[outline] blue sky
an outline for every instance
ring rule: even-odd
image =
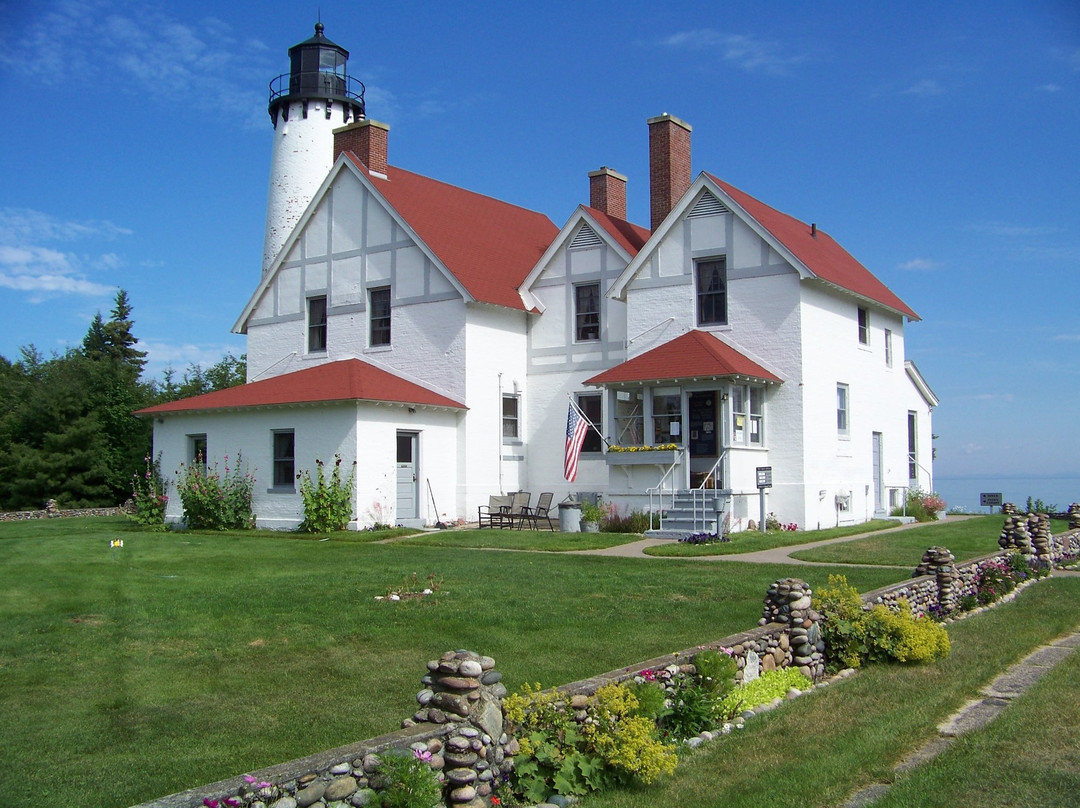
[[[138,334],[155,373],[245,350],[230,328],[259,280],[272,126],[266,113],[267,83],[288,68],[287,48],[311,35],[319,6],[328,37],[350,50],[349,73],[367,83],[368,116],[391,124],[390,163],[544,212],[559,226],[588,195],[587,172],[606,164],[629,176],[630,219],[648,225],[647,118],[667,111],[693,124],[693,173],[706,169],[787,213],[818,224],[896,291],[924,320],[906,328],[907,351],[943,402],[935,414],[939,475],[1080,474],[1080,311],[1080,5],[1071,0],[927,3],[545,3],[538,9],[504,3],[265,2],[258,4],[125,2],[121,0],[9,1],[0,8],[0,307],[0,354],[12,360],[30,342],[46,353],[79,343],[94,312],[107,313],[117,287],[129,290]]]

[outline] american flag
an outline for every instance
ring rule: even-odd
[[[565,454],[564,463],[564,476],[567,481],[573,482],[576,478],[579,457],[584,439],[589,425],[587,420],[583,418],[571,401],[569,405],[566,430]]]

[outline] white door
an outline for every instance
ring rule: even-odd
[[[873,442],[873,477],[874,499],[874,515],[880,515],[884,513],[883,461],[882,432],[872,432]]]
[[[409,432],[397,432],[397,460],[396,464],[397,474],[397,493],[396,514],[398,523],[405,519],[416,519],[418,515],[418,502],[417,433]]]

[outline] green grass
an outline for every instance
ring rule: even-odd
[[[1051,806],[1076,806],[1080,792],[1080,701],[1076,694],[1076,682],[1080,680],[1080,652],[1074,651],[1030,690],[1012,703],[998,719],[982,730],[963,736],[943,755],[902,777],[886,797],[874,808],[991,808],[1024,805]]]
[[[0,524],[0,782],[5,806],[69,805],[125,806],[393,730],[411,713],[426,661],[451,648],[470,648],[495,657],[510,689],[526,681],[560,684],[710,641],[756,624],[768,583],[791,574],[791,567],[741,564],[659,565],[650,560],[544,553],[498,553],[428,545],[356,543],[348,533],[323,542],[279,533],[145,533],[124,519],[66,519]],[[441,578],[441,591],[432,597],[395,603],[374,599],[415,575]],[[847,572],[850,582],[865,592],[896,579],[893,570],[860,569]],[[798,572],[817,588],[836,567],[813,567]],[[112,538],[123,538],[124,548],[109,549]]]
[[[793,558],[809,561],[842,564],[866,564],[916,567],[920,562],[923,554],[930,546],[943,546],[949,549],[959,562],[999,550],[997,541],[1004,519],[998,515],[947,520],[939,523],[928,523],[915,528],[792,553]]]
[[[641,534],[611,533],[566,533],[547,531],[519,530],[453,530],[422,533],[393,541],[397,544],[407,546],[428,546],[466,548],[480,548],[561,552],[603,549],[642,540]]]
[[[889,520],[873,520],[868,523],[810,531],[776,531],[764,533],[748,531],[732,534],[732,541],[703,545],[692,545],[675,541],[644,549],[645,554],[659,556],[692,557],[741,554],[808,543],[828,539],[861,534],[897,527],[897,522]]]
[[[894,765],[936,735],[936,727],[1011,663],[1077,624],[1080,604],[1080,578],[1052,579],[1022,592],[1015,601],[948,627],[953,644],[951,656],[937,663],[923,666],[880,665],[864,668],[858,675],[785,704],[782,708],[749,721],[744,729],[704,747],[684,758],[674,776],[655,787],[608,792],[586,800],[586,808],[640,808],[664,805],[735,808],[836,806],[862,786],[892,780]],[[1077,733],[1075,687],[1068,671],[1076,671],[1076,653],[1069,666],[1053,677],[1055,701],[1039,705],[1039,712],[1022,717],[1034,746],[1006,745],[982,769],[975,750],[954,765],[958,771],[968,764],[975,769],[962,780],[965,802],[953,803],[953,782],[947,775],[913,792],[912,800],[881,805],[982,805],[980,788],[990,791],[989,780],[1013,778],[1012,772],[1022,772],[1022,780],[1047,779],[1031,795],[1050,794],[1050,802],[1028,799],[1024,782],[1013,786],[1020,799],[989,803],[993,805],[1074,805],[1076,791]],[[1063,717],[1048,726],[1064,728],[1059,736],[1040,730],[1036,723],[1064,700],[1072,700]],[[992,731],[1001,744],[1008,743],[1008,723]],[[936,790],[938,802],[920,801]]]

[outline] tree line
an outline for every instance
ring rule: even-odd
[[[39,509],[51,498],[62,508],[113,506],[132,496],[132,476],[145,470],[145,460],[152,452],[152,420],[133,416],[132,412],[142,408],[245,383],[246,357],[228,354],[206,370],[193,364],[179,377],[170,367],[160,379],[142,379],[147,353],[138,349],[133,330],[132,307],[125,290],[119,290],[108,320],[97,313],[79,346],[47,358],[33,345],[22,347],[16,362],[0,356],[0,511]]]

